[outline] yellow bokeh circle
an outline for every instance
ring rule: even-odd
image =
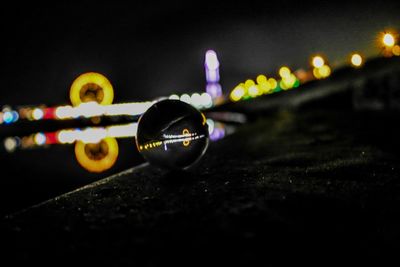
[[[91,172],[99,173],[109,169],[114,165],[118,157],[119,150],[117,140],[114,138],[106,138],[95,144],[86,144],[80,141],[76,142],[75,147],[75,155],[78,162],[82,167]]]
[[[107,105],[112,104],[114,96],[114,91],[112,86],[109,80],[103,75],[99,73],[92,72],[88,72],[81,75],[76,78],[72,84],[70,90],[70,99],[73,106],[77,106],[82,103],[87,102],[94,101],[102,105]]]

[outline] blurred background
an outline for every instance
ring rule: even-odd
[[[73,80],[82,73],[92,71],[101,73],[108,77],[115,89],[114,102],[141,101],[169,95],[204,91],[206,86],[204,67],[205,52],[210,49],[216,51],[219,59],[222,90],[226,95],[240,83],[259,74],[277,78],[280,66],[289,66],[292,70],[310,68],[310,57],[317,54],[322,55],[333,69],[348,63],[349,55],[356,51],[366,58],[377,56],[382,52],[381,37],[383,32],[400,30],[400,1],[394,1],[299,1],[280,0],[276,1],[249,1],[225,4],[208,1],[166,1],[159,3],[148,1],[107,1],[101,2],[87,1],[71,2],[63,1],[51,4],[37,2],[26,4],[12,2],[0,11],[2,40],[1,75],[0,105],[47,105],[70,104],[69,89]],[[3,170],[0,189],[3,206],[0,214],[12,212],[118,172],[144,161],[136,151],[133,138],[122,141],[117,164],[101,174],[88,172],[75,161],[73,146],[59,146],[46,150],[18,151],[10,154],[2,151],[0,164]]]
[[[162,95],[203,90],[205,83],[203,66],[205,50],[214,49],[218,54],[221,65],[221,84],[226,90],[231,89],[241,81],[261,73],[277,75],[278,66],[287,65],[294,69],[309,66],[309,59],[312,54],[323,53],[333,67],[346,61],[350,52],[359,51],[368,57],[378,53],[377,36],[381,31],[398,27],[400,23],[400,3],[396,1],[346,1],[342,3],[335,1],[282,1],[248,1],[226,4],[208,1],[164,1],[158,4],[147,1],[137,1],[130,3],[123,1],[90,2],[82,0],[78,3],[64,2],[50,5],[38,2],[27,4],[12,3],[1,11],[1,25],[3,54],[2,59],[2,80],[3,88],[0,93],[1,104],[54,104],[69,103],[68,92],[70,84],[79,74],[89,71],[97,71],[107,76],[115,87],[115,102],[145,100]]]

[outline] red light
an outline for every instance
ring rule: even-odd
[[[49,145],[53,144],[57,144],[58,142],[57,136],[57,132],[48,132],[50,133],[45,133],[46,139],[46,144],[50,144]]]
[[[52,107],[48,108],[45,108],[44,111],[43,119],[53,119],[57,118],[55,116],[55,112],[56,108]]]

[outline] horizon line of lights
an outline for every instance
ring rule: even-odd
[[[144,113],[155,101],[136,102],[116,104],[106,105],[102,105],[92,101],[83,103],[77,106],[66,105],[54,107],[47,107],[43,106],[33,107],[24,107],[14,110],[7,106],[0,112],[0,124],[11,124],[21,120],[37,121],[42,120],[62,120],[82,118],[88,118],[104,116],[138,116]],[[204,93],[193,93],[192,95],[184,94],[180,96],[175,94],[170,95],[168,99],[176,99],[190,104],[199,110],[213,107],[213,101],[209,93],[202,92]]]
[[[36,147],[40,147],[59,144],[61,145],[70,144],[80,141],[86,144],[98,143],[105,138],[131,138],[136,136],[137,128],[137,122],[132,123],[103,127],[93,127],[69,129],[64,129],[53,132],[39,132],[23,137],[8,137],[3,140],[3,144],[6,151],[10,153],[15,151],[18,148],[27,149],[31,149]],[[208,125],[209,136],[211,141],[216,141],[233,132],[233,129],[222,123],[209,118],[205,121]],[[185,133],[185,134],[174,136],[166,136],[166,138],[184,138],[193,137],[194,135],[190,133]]]
[[[0,124],[9,124],[14,123],[21,119],[32,121],[45,120],[59,120],[74,119],[82,117],[85,118],[89,118],[103,116],[138,116],[145,112],[154,102],[152,101],[147,101],[145,102],[137,102],[106,105],[102,105],[95,102],[89,102],[83,103],[77,106],[66,105],[55,107],[46,107],[42,106],[36,107],[24,107],[17,110],[13,110],[9,107],[5,107],[0,113]]]

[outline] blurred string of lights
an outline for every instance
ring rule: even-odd
[[[20,119],[32,121],[45,120],[57,120],[74,119],[82,117],[87,118],[102,116],[119,116],[123,115],[136,116],[140,115],[148,109],[154,102],[149,101],[145,102],[129,103],[107,105],[103,105],[93,102],[82,103],[75,107],[69,105],[65,105],[56,107],[47,107],[43,105],[36,107],[23,107],[13,111],[10,107],[5,107],[0,113],[1,117],[0,121],[6,124],[14,123]]]
[[[15,110],[8,106],[4,107],[2,111],[0,111],[0,124],[11,124],[21,120],[37,121],[42,120],[62,120],[82,118],[90,118],[104,116],[139,116],[145,112],[155,101],[136,102],[116,104],[104,105],[92,101],[80,103],[77,106],[65,105],[54,107],[47,107],[44,105],[29,107],[22,107]],[[184,94],[180,96],[176,95],[171,95],[168,99],[176,99],[188,103],[201,110],[209,108],[213,106],[213,101],[211,97],[208,93],[193,93],[192,95]]]
[[[331,66],[327,62],[326,58],[320,55],[313,55],[310,60],[311,70],[298,69],[292,73],[288,66],[282,66],[278,72],[279,75],[277,79],[273,77],[268,78],[263,74],[258,75],[255,81],[249,79],[244,82],[238,84],[229,94],[229,99],[234,102],[254,98],[262,95],[274,93],[299,87],[299,85],[315,79],[324,79],[329,77],[332,72]],[[386,57],[396,56],[400,56],[400,47],[398,43],[398,34],[393,30],[381,32],[378,37],[378,45],[381,49],[382,55]],[[363,56],[358,52],[353,52],[349,58],[349,65],[355,68],[359,68],[363,66],[364,62]]]
[[[8,106],[3,107],[0,113],[0,124],[12,124],[20,120],[34,121],[39,120],[59,120],[83,118],[90,118],[104,116],[139,116],[147,110],[155,101],[112,104],[114,96],[113,88],[109,80],[103,75],[96,73],[85,73],[76,78],[70,87],[70,98],[72,105],[66,105],[54,107],[48,107],[44,105],[18,108],[14,109]],[[325,57],[318,55],[312,56],[310,62],[311,70],[299,69],[292,72],[288,66],[282,66],[278,71],[278,77],[268,77],[264,74],[258,75],[255,80],[249,79],[240,83],[231,90],[226,98],[222,92],[220,81],[220,64],[217,54],[214,50],[208,50],[205,54],[204,66],[206,81],[206,91],[189,94],[185,93],[181,95],[175,94],[170,95],[168,99],[175,99],[188,103],[201,110],[205,110],[230,100],[234,102],[245,100],[268,94],[294,89],[309,81],[317,79],[325,79],[331,75],[332,70]],[[381,49],[381,54],[385,57],[400,56],[400,47],[398,43],[398,33],[392,29],[380,32],[377,38],[378,45]],[[364,57],[358,52],[354,52],[349,57],[349,64],[356,69],[364,65]]]
[[[3,144],[6,151],[10,153],[18,149],[31,149],[41,147],[45,147],[58,144],[63,145],[73,144],[77,142],[81,142],[85,144],[95,144],[101,142],[101,140],[108,138],[131,138],[136,136],[137,128],[137,122],[124,124],[108,126],[106,127],[92,127],[69,129],[63,129],[53,132],[37,132],[23,137],[15,136],[11,136],[4,139]],[[209,118],[205,121],[207,122],[211,141],[216,141],[221,139],[225,136],[232,133],[234,130],[234,126]]]
[[[255,81],[251,79],[247,80],[243,83],[238,84],[230,93],[229,97],[231,101],[236,102],[241,100],[245,100],[263,95],[268,94],[279,92],[283,90],[288,90],[293,88],[297,88],[300,84],[299,78],[286,66],[282,66],[279,70],[279,74],[280,78],[276,79],[272,77],[268,78],[263,74],[258,75]]]

